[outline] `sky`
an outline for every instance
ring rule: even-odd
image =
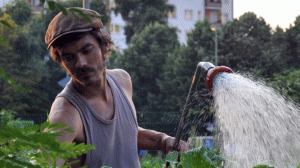
[[[271,27],[274,28],[278,25],[282,28],[285,29],[285,28],[289,28],[290,24],[293,24],[296,19],[297,18],[295,17],[300,15],[300,0],[233,0],[234,2],[234,18],[240,18],[238,17],[248,11],[253,12],[259,17],[263,17],[268,25],[269,23]]]

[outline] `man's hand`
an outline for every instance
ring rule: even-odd
[[[175,140],[175,138],[170,136],[165,136],[162,140],[162,152],[166,154],[167,154],[173,151],[173,147]],[[179,143],[180,150],[178,151],[179,157],[181,153],[184,152],[188,151],[188,147],[187,143],[181,140]]]

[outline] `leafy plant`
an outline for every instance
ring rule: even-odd
[[[48,120],[41,125],[25,126],[24,128],[18,127],[11,127],[9,121],[13,118],[13,114],[9,111],[1,110],[1,120],[0,125],[1,129],[0,134],[0,165],[3,165],[3,167],[15,167],[19,168],[28,167],[49,167],[51,166],[56,167],[56,159],[59,158],[66,161],[70,158],[74,158],[75,159],[82,154],[86,154],[89,149],[94,149],[94,146],[88,144],[86,145],[83,143],[76,145],[75,142],[67,145],[67,142],[59,143],[55,137],[59,136],[64,131],[73,132],[70,128],[66,128],[67,124],[51,124]],[[63,167],[65,168],[78,161],[78,160],[69,163],[67,162]],[[45,128],[49,131],[44,132]],[[51,163],[47,162],[50,158]]]
[[[214,168],[221,167],[224,160],[221,156],[219,150],[218,150],[207,148],[203,146],[204,147],[194,149],[187,152],[181,154],[180,163],[177,161],[177,157],[178,153],[177,152],[173,152],[168,155],[167,154],[166,161],[170,162],[171,165],[174,166],[182,168]]]
[[[253,167],[255,168],[274,168],[274,167],[267,165],[259,165],[257,166]]]
[[[165,165],[165,161],[161,158],[161,155],[160,155],[156,157],[152,157],[151,154],[147,154],[141,158],[140,164],[141,168],[160,168],[164,166]]]

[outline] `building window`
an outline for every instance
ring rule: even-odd
[[[185,18],[191,20],[192,20],[193,16],[193,10],[187,9],[185,9]]]
[[[113,26],[115,26],[111,24],[110,27],[110,32],[112,33],[114,30]]]
[[[218,19],[217,22],[220,23],[221,23],[221,18],[222,14],[220,10],[218,10],[217,15]]]
[[[175,8],[172,12],[170,11],[169,10],[168,16],[169,18],[173,18],[174,20],[176,17],[176,10]]]
[[[112,24],[110,26],[110,32],[113,33],[120,33],[120,25],[116,25]]]
[[[115,2],[113,0],[110,4],[110,9],[117,7],[116,6]]]
[[[120,31],[120,26],[119,25],[115,25],[115,33],[119,33]]]
[[[110,26],[110,32],[113,33],[114,29],[114,25],[112,23]]]
[[[198,20],[202,20],[202,11],[200,9],[198,12]]]

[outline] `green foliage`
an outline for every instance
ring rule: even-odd
[[[274,167],[267,165],[260,165],[253,167],[254,168],[274,168]]]
[[[79,144],[72,143],[67,145],[67,142],[59,143],[55,137],[59,136],[65,132],[73,132],[70,128],[66,128],[67,124],[52,124],[48,121],[41,125],[23,126],[22,127],[12,126],[14,122],[8,122],[13,118],[13,114],[9,111],[1,110],[1,120],[0,125],[1,129],[0,134],[0,164],[4,167],[47,167],[51,166],[56,167],[55,164],[57,158],[67,161],[70,157],[75,159],[79,156],[87,153],[87,151],[95,148],[91,145]],[[74,162],[67,163],[62,167],[67,167]],[[46,161],[47,159],[51,160],[52,164]],[[46,128],[47,132],[43,132]]]
[[[271,40],[271,29],[269,25],[268,26],[262,17],[257,18],[256,13],[248,12],[240,16],[239,20],[234,20],[230,22],[222,27],[222,32],[219,33],[221,37],[219,45],[220,50],[219,51],[220,58],[219,61],[221,65],[225,65],[231,67],[234,71],[238,70],[243,72],[260,73],[258,72],[263,69],[265,73],[268,70],[264,70],[266,62],[265,63],[266,59],[263,58],[263,52],[268,50],[268,45]],[[270,57],[269,61],[272,61],[272,55],[265,55]]]
[[[177,160],[177,152],[173,152],[166,157],[166,161],[170,162],[171,165],[176,165],[176,167],[189,168],[214,168],[221,167],[224,160],[220,155],[220,151],[219,150],[211,149],[204,147],[200,147],[202,148],[197,148],[181,154],[180,163]]]
[[[294,26],[289,26],[291,27],[286,30],[287,48],[286,55],[285,60],[286,58],[287,63],[291,70],[296,70],[300,68],[299,64],[298,63],[300,60],[300,16],[298,16],[295,21],[294,24]]]
[[[32,120],[28,121],[30,120],[24,120],[16,119],[18,120],[14,120],[7,123],[9,125],[13,127],[24,128],[26,126],[33,126],[34,122]]]
[[[163,109],[163,107],[156,104],[155,103],[159,102],[159,95],[161,90],[156,81],[161,78],[161,74],[164,72],[163,67],[166,61],[166,59],[169,53],[173,52],[175,47],[179,46],[179,42],[177,40],[177,36],[174,28],[170,28],[166,25],[163,25],[156,22],[156,23],[148,25],[141,33],[137,35],[132,38],[132,43],[124,52],[118,59],[118,68],[122,68],[126,70],[131,75],[133,86],[137,86],[134,92],[133,99],[137,108],[141,108],[142,107],[147,110],[152,110]]]
[[[20,26],[24,26],[31,18],[33,11],[33,10],[30,5],[26,0],[12,0],[4,6],[4,10],[1,12],[8,13],[10,16],[11,14],[12,20],[13,20]]]
[[[184,106],[186,99],[192,80],[195,71],[198,63],[201,61],[211,61],[211,58],[214,45],[213,41],[214,33],[210,28],[210,24],[208,20],[201,21],[197,22],[194,29],[188,35],[188,46],[183,46],[173,49],[173,52],[168,55],[166,59],[166,63],[164,65],[164,70],[162,76],[163,77],[158,80],[158,84],[161,89],[162,96],[162,100],[166,109],[170,109],[179,111]],[[204,88],[206,88],[204,78],[200,78],[200,80],[198,88],[201,90]]]
[[[140,162],[140,164],[141,168],[160,168],[164,166],[165,164],[165,162],[162,158],[161,160],[161,155],[160,155],[156,157],[152,157],[151,154],[145,154],[147,155],[143,156]]]
[[[168,12],[168,11],[172,11],[174,7],[170,5],[167,4],[165,0],[153,0],[149,1],[141,0],[115,0],[116,5],[115,9],[114,9],[116,13],[120,13],[123,19],[128,23],[126,27],[125,28],[125,33],[127,37],[126,40],[128,44],[131,40],[131,38],[134,34],[138,34],[143,31],[143,30],[148,24],[158,22],[165,25],[166,21],[165,19]]]
[[[299,70],[288,73],[287,75],[276,75],[273,82],[274,87],[283,95],[287,96],[289,98],[293,99],[295,102],[300,103],[300,98],[299,94],[300,86],[300,70]]]

